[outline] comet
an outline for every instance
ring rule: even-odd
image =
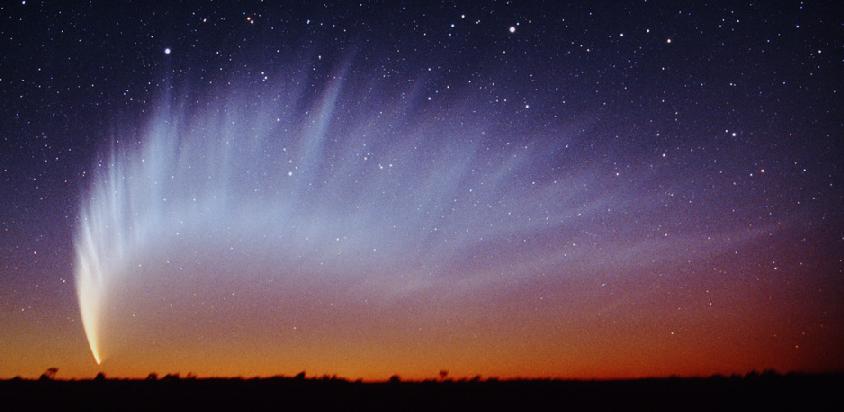
[[[248,79],[206,92],[184,88],[160,98],[142,126],[123,125],[101,156],[94,160],[89,184],[83,191],[74,239],[76,290],[84,329],[94,360],[99,364],[114,354],[127,331],[144,322],[127,320],[161,303],[180,302],[176,292],[205,283],[210,291],[229,280],[255,283],[270,276],[273,284],[252,293],[272,295],[284,290],[296,290],[309,282],[321,282],[317,292],[387,302],[415,293],[472,293],[503,279],[529,278],[558,263],[564,256],[552,244],[535,240],[555,233],[574,217],[588,215],[598,200],[589,195],[572,196],[590,177],[582,174],[558,175],[558,156],[570,138],[564,134],[540,144],[523,125],[515,125],[495,112],[477,112],[478,97],[467,94],[436,103],[420,92],[422,81],[409,89],[368,87],[368,80],[341,68],[334,75],[305,82],[290,76],[258,91]],[[238,268],[258,266],[261,270],[244,271]],[[175,323],[177,309],[166,316]]]

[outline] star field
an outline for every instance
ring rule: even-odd
[[[302,370],[353,377],[431,377],[444,367],[456,375],[585,377],[731,374],[756,369],[822,371],[841,368],[844,315],[842,191],[842,9],[833,2],[727,3],[626,2],[589,6],[556,2],[304,3],[282,6],[271,2],[148,4],[130,2],[70,3],[27,1],[0,5],[0,331],[0,376],[34,375],[56,365],[68,376],[89,376],[101,369],[119,376],[145,376],[148,372],[193,371],[203,375],[271,375]],[[104,352],[100,367],[91,358],[90,341]]]

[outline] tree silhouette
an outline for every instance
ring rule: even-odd
[[[46,369],[44,373],[40,376],[39,380],[51,380],[55,379],[59,369],[55,367],[51,367],[51,368]]]

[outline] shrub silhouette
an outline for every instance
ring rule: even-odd
[[[176,381],[180,380],[180,373],[176,372],[178,373],[170,373],[166,374],[162,380],[167,381]]]

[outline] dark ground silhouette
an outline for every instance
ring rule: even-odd
[[[159,376],[152,374],[146,379],[109,379],[104,376],[89,380],[55,380],[53,372],[37,380],[15,379],[0,381],[0,410],[158,410],[166,409],[191,410],[437,410],[449,409],[468,410],[673,410],[719,411],[724,410],[760,411],[781,410],[844,410],[844,374],[804,375],[751,374],[741,377],[675,378],[599,381],[473,379],[459,380],[445,379],[445,373],[440,380],[406,382],[395,376],[385,382],[369,383],[330,377],[308,379],[303,376],[249,379],[180,377],[176,375]],[[19,405],[6,409],[3,405]]]

